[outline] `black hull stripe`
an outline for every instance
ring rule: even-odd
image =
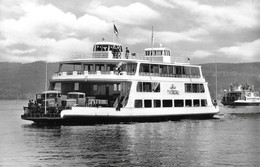
[[[106,124],[116,124],[123,123],[144,122],[155,122],[174,121],[178,121],[182,119],[212,119],[214,115],[215,114],[192,114],[190,115],[184,115],[156,116],[137,116],[133,117],[125,116],[126,117],[120,116],[74,116],[67,116],[63,118],[58,118],[54,119],[50,118],[42,118],[22,117],[22,119],[27,120],[33,121],[34,123],[44,125],[85,125]]]

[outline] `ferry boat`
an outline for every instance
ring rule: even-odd
[[[49,82],[49,90],[36,95],[36,100],[31,100],[28,105],[24,109],[24,113],[21,118],[39,124],[62,124],[60,125],[123,123],[132,122],[142,122],[178,120],[184,118],[209,119],[219,112],[218,106],[213,104],[209,93],[208,84],[202,74],[201,67],[197,65],[191,65],[188,58],[180,57],[171,57],[171,50],[162,46],[155,48],[145,48],[143,56],[127,51],[123,51],[123,47],[120,43],[102,41],[95,44],[93,48],[93,52],[90,58],[83,57],[60,62],[58,72],[55,72]]]
[[[260,106],[260,99],[259,92],[255,91],[253,86],[250,87],[247,83],[245,84],[240,84],[236,83],[234,84],[230,84],[230,87],[228,91],[225,90],[225,93],[221,101],[221,102],[224,105],[237,106]]]

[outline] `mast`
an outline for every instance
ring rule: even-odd
[[[151,57],[150,61],[152,61],[153,52],[154,42],[154,38],[153,27],[152,25],[152,30],[151,43],[151,47],[152,49],[151,54],[150,58]]]
[[[44,114],[47,114],[47,107],[46,109],[47,105],[47,91],[46,93],[47,89],[47,74],[48,70],[47,67],[48,69],[47,64],[47,58],[48,60],[47,53],[47,46],[46,49],[46,55],[45,70],[45,101],[44,106],[45,104],[44,109],[45,107]]]
[[[218,83],[217,81],[218,79],[218,72],[216,58],[216,51],[215,53],[215,76],[216,74],[215,81],[216,83],[215,84],[216,88],[215,86],[215,98],[217,102],[217,93],[218,85],[217,87]]]
[[[113,20],[113,27],[112,31],[113,30],[112,34],[113,34],[112,40],[114,43],[114,32],[115,34],[114,29],[114,25],[115,25]]]

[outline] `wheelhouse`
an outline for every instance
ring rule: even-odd
[[[113,59],[120,59],[123,54],[123,48],[121,44],[119,44],[111,42],[99,42],[95,44],[93,48],[93,58],[98,58]]]
[[[153,61],[157,61],[162,62],[171,63],[171,53],[170,49],[162,47],[158,48],[146,48],[145,51],[145,57],[152,60]]]
[[[170,49],[161,47],[162,48],[146,48],[145,51],[145,56],[171,56],[171,52]]]

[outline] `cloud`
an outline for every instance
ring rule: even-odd
[[[202,29],[192,29],[192,30],[180,32],[162,31],[154,31],[154,40],[156,44],[166,44],[175,42],[175,43],[180,41],[193,42],[199,41],[199,39],[194,38],[200,34],[207,34],[207,32]],[[125,44],[126,43],[129,45],[135,45],[143,43],[149,43],[150,45],[151,41],[152,31],[150,30],[139,28],[133,28],[133,29],[130,34],[129,33],[125,40]]]
[[[154,38],[156,38],[160,41],[167,43],[182,41],[196,42],[195,41],[197,40],[193,38],[184,32],[178,33],[167,31],[164,31],[160,32],[156,32],[156,35],[159,35]]]
[[[47,58],[49,62],[64,60],[72,58],[78,58],[80,55],[80,58],[86,57],[84,58],[89,58],[91,54],[93,43],[88,39],[79,39],[81,40],[74,38],[65,38],[67,39],[57,41],[55,40],[49,40],[48,43]]]
[[[142,25],[155,18],[159,18],[160,14],[149,7],[141,3],[134,3],[127,6],[111,6],[113,7],[102,6],[96,7],[88,10],[88,12],[101,18],[110,22],[114,21],[119,22],[125,24],[138,25]]]
[[[189,11],[192,15],[198,15],[192,17],[199,23],[201,23],[208,27],[213,28],[219,29],[227,31],[233,31],[234,29],[241,28],[251,28],[257,26],[259,21],[258,22],[259,16],[259,11],[255,4],[253,3],[248,3],[248,1],[241,1],[237,3],[235,3],[231,6],[214,6],[203,4],[201,4],[195,1],[184,1],[174,0],[175,3]]]
[[[168,0],[158,0],[160,1],[156,0],[152,0],[150,1],[157,5],[168,8],[175,8],[175,6],[167,1]]]
[[[199,42],[201,37],[208,34],[208,33],[205,29],[199,28],[193,28],[195,29],[190,29],[186,31],[177,32],[167,31],[163,31],[155,32],[155,34],[156,38],[163,42],[168,43],[184,41],[189,42]]]
[[[203,58],[198,61],[212,61],[213,53],[210,49],[219,51],[219,61],[226,62],[235,60],[238,56],[245,61],[258,60],[259,52],[259,28],[260,6],[258,1],[249,0],[212,1],[168,0],[132,1],[128,0],[122,1],[112,1],[94,0],[86,2],[79,1],[75,1],[29,0],[2,0],[0,7],[0,61],[33,61],[46,59],[46,54],[49,61],[54,61],[68,58],[76,53],[84,53],[92,51],[93,44],[99,39],[104,38],[108,39],[112,38],[113,29],[112,24],[113,19],[119,31],[119,38],[118,42],[128,46],[132,50],[143,51],[143,48],[151,46],[151,26],[154,26],[154,30],[155,46],[162,44],[168,47],[174,47],[174,50],[181,54],[190,54],[192,57]]]
[[[259,61],[260,49],[260,39],[250,42],[238,43],[234,46],[220,48],[218,51],[223,53],[229,57],[236,59],[240,59],[246,62],[255,61]]]
[[[73,48],[74,52],[75,50],[82,51],[89,47],[85,45],[89,45],[92,47],[93,43],[90,45],[90,42],[86,38],[96,33],[99,34],[104,34],[110,29],[111,25],[105,21],[93,16],[86,14],[78,18],[73,14],[68,12],[66,13],[54,6],[50,4],[46,5],[38,5],[35,3],[25,3],[20,5],[24,14],[17,19],[10,18],[10,19],[7,18],[0,20],[0,32],[1,36],[0,41],[0,47],[2,51],[1,53],[6,55],[17,57],[21,56],[29,58],[25,59],[28,60],[30,57],[33,62],[37,56],[36,60],[37,59],[41,59],[39,54],[43,53],[37,50],[42,50],[43,46],[54,53],[58,55],[52,54],[53,60],[62,58],[63,57],[54,50],[67,50]],[[28,46],[26,47],[18,47],[19,43]],[[79,42],[81,38],[83,41]]]
[[[192,59],[193,58],[205,58],[209,57],[213,55],[213,52],[205,50],[197,50],[195,51],[191,54]]]

